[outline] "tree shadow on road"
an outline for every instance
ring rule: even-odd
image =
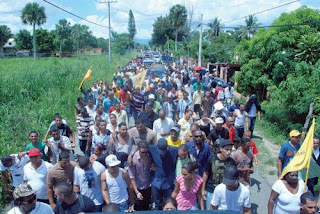
[[[260,192],[261,189],[260,184],[262,183],[254,178],[251,178],[251,186],[257,185],[258,192]]]

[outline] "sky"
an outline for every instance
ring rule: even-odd
[[[157,17],[167,15],[171,7],[176,4],[181,4],[185,6],[190,14],[193,10],[192,21],[192,30],[196,28],[200,22],[200,17],[203,13],[203,23],[207,23],[216,17],[220,18],[222,23],[287,3],[295,0],[119,0],[111,4],[111,29],[119,33],[127,32],[128,14],[130,9],[132,10],[135,18],[137,31],[136,39],[150,39],[152,32],[152,26]],[[63,11],[56,8],[42,0],[0,0],[0,25],[6,25],[11,29],[12,33],[16,33],[23,28],[32,31],[32,26],[22,24],[20,16],[22,8],[29,2],[36,2],[40,5],[45,7],[47,18],[47,22],[39,27],[46,29],[53,30],[60,19],[67,19],[72,25],[78,23],[87,25],[96,37],[108,38],[108,29],[103,27],[99,27],[79,19]],[[106,3],[99,3],[106,0],[46,0],[86,19],[104,26],[108,26],[108,8]],[[300,1],[266,12],[256,15],[259,23],[266,25],[270,24],[284,12],[288,13],[304,5],[314,9],[320,9],[320,0],[300,0]],[[238,26],[244,24],[244,19],[239,20],[223,24],[226,26]]]

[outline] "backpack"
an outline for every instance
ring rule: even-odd
[[[84,202],[83,195],[79,193],[78,196],[79,201],[80,205],[80,212],[85,212],[86,207],[85,206]],[[56,212],[54,213],[59,214],[63,214],[65,213],[63,208],[62,207],[62,203],[61,201],[57,201],[56,208]]]
[[[223,88],[219,88],[217,98],[218,102],[220,100],[224,100],[225,97],[224,90]]]

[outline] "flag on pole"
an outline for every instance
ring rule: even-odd
[[[312,127],[310,127],[306,137],[300,148],[293,158],[285,168],[284,168],[280,177],[281,180],[287,173],[295,171],[299,171],[306,168],[307,169],[305,185],[307,183],[309,167],[310,165],[310,159],[312,159],[313,144],[313,140],[315,125],[315,120],[314,118],[311,126]]]
[[[92,71],[91,67],[90,67],[87,72],[84,78],[81,82],[78,88],[78,92],[80,90],[84,82],[90,80],[92,76]]]
[[[141,89],[142,87],[146,76],[147,70],[145,70],[141,72],[132,77],[132,81],[134,88],[139,88]]]

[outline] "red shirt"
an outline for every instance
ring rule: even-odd
[[[119,94],[119,97],[121,101],[121,103],[125,103],[126,101],[126,93],[122,90],[124,89],[122,89]]]
[[[234,126],[233,126],[229,129],[225,123],[223,126],[223,127],[227,129],[228,129],[229,133],[229,141],[233,143],[233,139],[235,138],[236,134],[236,130]]]
[[[109,109],[109,114],[111,114],[115,109],[112,105]],[[120,109],[123,110],[123,106],[121,105],[120,104]]]
[[[259,153],[259,152],[254,141],[252,139],[251,141],[251,146],[250,147],[252,148],[252,152],[254,155]]]
[[[224,88],[220,87],[219,87],[215,89],[215,102],[216,102],[220,101],[218,99],[218,94],[220,90],[222,90],[224,94]]]

